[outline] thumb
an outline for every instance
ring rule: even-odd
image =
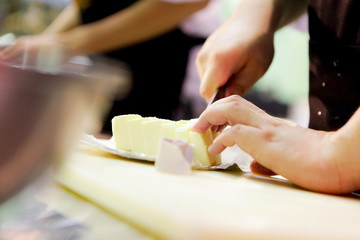
[[[206,70],[201,80],[200,89],[200,95],[208,102],[209,102],[211,98],[218,88],[226,84],[229,79],[231,75],[227,70],[227,69],[222,66],[218,64],[211,64]]]

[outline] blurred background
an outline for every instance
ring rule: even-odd
[[[63,9],[69,2],[71,0],[4,0],[0,2],[0,34],[3,35],[7,33],[12,33],[18,36],[27,35],[31,35],[39,33],[45,29],[51,22]]]
[[[308,51],[307,16],[303,16],[302,18],[279,31],[276,35],[275,46],[275,58],[268,72],[245,97],[271,114],[282,117],[291,119],[304,126],[307,126],[308,117],[307,102],[308,80]],[[24,35],[30,35],[42,32],[70,2],[72,0],[2,0],[0,3],[0,36],[4,35],[8,33],[12,33],[17,37]],[[182,29],[196,36],[200,36],[205,38],[209,35],[229,16],[239,0],[212,0],[206,8],[196,13],[182,24]],[[173,115],[173,119],[186,119],[196,117],[203,111],[206,106],[205,102],[198,94],[199,80],[196,69],[195,63],[195,59],[201,45],[194,47],[189,56],[187,71],[182,89],[180,104]]]

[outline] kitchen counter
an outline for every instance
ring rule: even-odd
[[[91,229],[96,239],[264,239],[360,239],[359,225],[360,221],[360,197],[355,194],[336,196],[316,193],[302,189],[283,179],[263,177],[239,171],[193,171],[188,175],[175,175],[157,172],[153,164],[125,159],[97,151],[81,150],[71,155],[57,175],[57,185],[40,195],[39,199],[69,218],[80,219],[83,224]]]

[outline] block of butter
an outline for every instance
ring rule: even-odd
[[[214,134],[211,129],[210,129],[203,133],[197,132],[191,130],[197,119],[174,121],[150,117],[141,117],[140,115],[132,114],[128,115],[122,115],[114,117],[112,121],[113,136],[115,142],[115,146],[117,149],[139,153],[155,158],[157,154],[159,142],[163,138],[178,140],[189,143],[193,147],[194,155],[194,160],[202,166],[216,166],[221,164],[221,159],[220,155],[212,155],[208,153],[207,149],[214,139]]]

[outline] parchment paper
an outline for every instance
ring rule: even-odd
[[[237,146],[229,147],[221,153],[222,160],[222,164],[218,166],[205,167],[198,164],[193,164],[193,169],[201,169],[216,170],[227,169],[233,166],[238,167],[241,171],[246,172],[250,172],[250,164],[253,159],[250,155],[243,151]],[[115,155],[131,159],[138,160],[143,160],[148,161],[155,162],[155,158],[144,154],[133,152],[121,150],[115,148],[115,144],[113,138],[106,140],[98,139],[91,135],[83,134],[80,141],[81,143],[98,149]]]

